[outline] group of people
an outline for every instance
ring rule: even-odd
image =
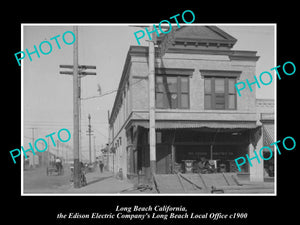
[[[79,168],[80,172],[80,186],[84,186],[87,185],[87,181],[85,175],[87,171],[88,167],[88,164],[84,164],[83,162],[80,162],[80,170]],[[97,160],[97,162],[99,166],[100,172],[103,173],[104,165],[103,161],[101,160]],[[73,182],[74,180],[74,166],[71,166],[71,175],[70,182]]]
[[[197,164],[196,163],[196,168],[197,172],[204,173],[215,173],[217,169],[215,166],[214,161],[212,160],[206,160],[203,156]]]
[[[198,160],[183,160],[183,162],[179,163],[177,163],[177,167],[176,170],[180,172],[185,172],[189,171],[195,173],[213,173],[217,172],[217,169],[214,160],[209,160],[204,157],[202,157]],[[189,161],[190,162],[185,162],[185,161]]]

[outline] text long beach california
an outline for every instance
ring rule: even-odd
[[[116,209],[116,211],[124,211],[129,213],[133,211],[133,212],[140,211],[138,212],[145,211],[156,211],[168,213],[168,212],[177,211],[182,211],[186,212],[186,208],[182,206],[174,207],[169,206],[165,205],[163,206],[157,205],[153,207],[150,205],[146,207],[136,206],[136,205],[132,207],[121,207],[117,206]]]

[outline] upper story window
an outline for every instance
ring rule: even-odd
[[[156,79],[155,84],[155,92],[156,108],[165,109],[190,109],[190,91],[189,78],[193,75],[194,69],[182,68],[155,68]]]
[[[189,77],[187,76],[173,75],[157,75],[156,78],[156,108],[173,109],[188,109],[190,104],[189,101]]]
[[[204,77],[204,108],[206,109],[225,110],[232,110],[237,109],[236,102],[236,90],[234,85],[236,82],[236,78],[234,77],[220,77],[206,76],[208,77]]]

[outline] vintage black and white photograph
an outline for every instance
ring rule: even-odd
[[[22,51],[16,57],[16,66],[21,63],[22,81],[22,151],[11,153],[13,157],[21,157],[21,185],[22,195],[155,195],[204,195],[260,195],[275,196],[277,184],[276,141],[276,59],[276,24],[198,24],[172,23],[171,27],[165,23],[161,26],[150,24],[24,24],[22,26]],[[286,72],[291,73],[293,66],[286,63]]]

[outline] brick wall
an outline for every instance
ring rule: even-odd
[[[228,56],[224,55],[200,55],[192,54],[188,55],[184,54],[166,54],[162,61],[159,57],[156,60],[156,67],[175,68],[181,68],[194,69],[193,75],[190,78],[190,110],[170,110],[175,113],[169,115],[171,116],[179,112],[182,119],[186,115],[188,119],[193,119],[188,111],[216,114],[209,117],[218,119],[231,120],[236,117],[240,120],[253,120],[253,116],[256,112],[255,90],[252,92],[248,89],[243,90],[242,96],[237,96],[237,110],[204,110],[204,80],[201,74],[200,70],[227,70],[242,71],[240,77],[237,82],[247,79],[252,80],[255,73],[255,62],[249,61],[244,61],[230,60]],[[130,75],[131,82],[136,84],[131,86],[132,106],[132,111],[148,110],[148,79],[142,79],[139,77],[147,77],[148,71],[147,57],[133,57],[131,66]]]

